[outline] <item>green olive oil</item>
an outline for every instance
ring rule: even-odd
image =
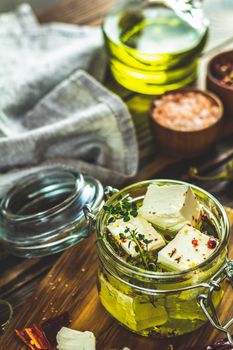
[[[198,57],[205,44],[207,35],[207,26],[197,21],[197,25],[192,19],[190,24],[188,14],[180,15],[171,8],[159,3],[153,6],[143,0],[139,5],[132,5],[111,13],[106,19],[103,26],[103,30],[110,57],[110,65],[112,73],[116,80],[122,85],[130,90],[146,94],[160,94],[190,84],[196,77]]]

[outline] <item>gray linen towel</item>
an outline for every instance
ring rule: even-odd
[[[1,45],[0,58],[0,193],[4,191],[21,176],[37,171],[45,166],[55,166],[59,164],[68,167],[72,166],[81,171],[95,176],[105,183],[116,185],[135,174],[138,166],[138,150],[134,127],[129,113],[126,107],[119,97],[109,91],[96,81],[93,77],[101,81],[104,75],[105,65],[105,58],[103,54],[103,46],[100,28],[95,28],[63,24],[52,24],[40,25],[36,20],[29,6],[24,4],[13,13],[4,14],[0,16],[0,41]]]

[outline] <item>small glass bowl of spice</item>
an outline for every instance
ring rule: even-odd
[[[152,107],[150,113],[151,126],[157,142],[161,145],[164,150],[173,155],[181,155],[187,157],[197,156],[207,151],[210,147],[217,139],[220,127],[220,123],[223,113],[223,107],[221,101],[214,95],[206,91],[202,91],[197,89],[184,89],[168,93],[163,95],[152,103]]]
[[[214,93],[219,96],[223,103],[224,107],[225,115],[228,116],[233,116],[233,50],[231,51],[224,52],[213,57],[209,62],[207,70],[207,88]]]

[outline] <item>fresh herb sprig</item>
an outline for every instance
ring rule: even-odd
[[[106,204],[103,208],[103,209],[110,214],[110,218],[108,219],[108,223],[110,223],[122,218],[124,222],[128,222],[130,220],[130,216],[135,217],[137,217],[138,213],[137,203],[130,201],[129,202],[129,198],[125,199],[124,200],[121,196],[118,203],[114,205],[106,206]]]
[[[130,229],[128,226],[124,231],[124,233],[120,233],[119,235],[120,239],[125,240],[125,239],[129,240],[128,246],[129,245],[133,242],[135,243],[135,251],[139,253],[144,267],[147,270],[151,270],[151,267],[156,265],[153,263],[154,264],[151,263],[148,249],[148,245],[153,241],[147,239],[144,234],[139,234],[136,229]],[[156,298],[152,295],[148,297],[150,302],[155,308],[156,306],[156,302],[157,302]]]
[[[128,226],[124,231],[124,233],[120,233],[119,236],[121,240],[129,239],[128,246],[130,247],[131,242],[135,242],[135,246],[134,248],[136,252],[140,254],[141,259],[145,269],[149,270],[150,268],[150,262],[148,250],[148,246],[152,241],[153,240],[148,240],[143,234],[139,234],[136,229],[130,229]],[[146,249],[143,248],[146,247]]]

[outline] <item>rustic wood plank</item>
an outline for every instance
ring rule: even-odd
[[[1,267],[0,278],[0,299],[2,298],[8,300],[13,306],[15,310],[19,309],[22,305],[26,304],[28,299],[33,293],[40,282],[44,277],[54,263],[58,258],[59,254],[48,257],[35,259],[24,259],[15,257],[4,251],[0,253],[0,263]]]

